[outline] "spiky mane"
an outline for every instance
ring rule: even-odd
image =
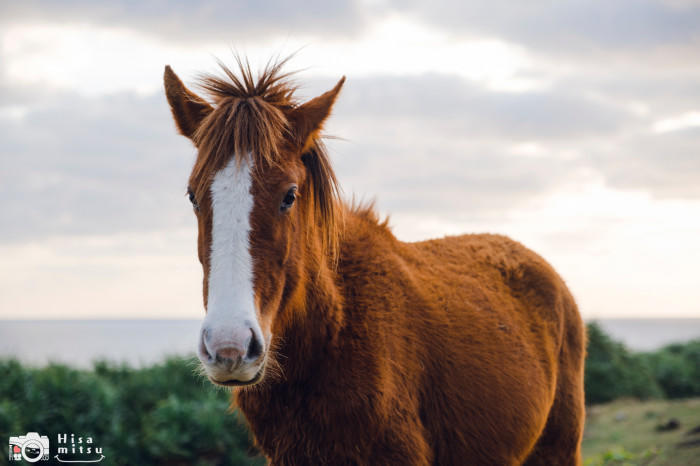
[[[231,157],[247,157],[252,155],[256,158],[255,162],[274,163],[278,155],[279,148],[288,129],[288,123],[285,113],[297,105],[293,95],[296,88],[289,80],[290,73],[282,73],[281,69],[288,59],[277,62],[269,62],[256,81],[253,76],[249,63],[236,56],[239,76],[221,62],[218,63],[226,76],[201,75],[199,84],[212,101],[214,109],[202,122],[192,138],[203,156],[197,161],[204,166],[194,168],[219,170]]]

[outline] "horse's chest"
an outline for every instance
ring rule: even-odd
[[[362,409],[357,410],[349,416],[346,410],[324,398],[311,396],[307,393],[292,395],[288,393],[269,397],[265,401],[248,396],[239,396],[238,403],[249,422],[256,441],[265,454],[273,460],[271,464],[338,464],[353,463],[359,460],[359,456],[366,454],[372,441],[371,432],[367,425],[370,415]]]

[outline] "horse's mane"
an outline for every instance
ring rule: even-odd
[[[195,186],[190,186],[198,197],[203,195],[209,184],[205,174],[213,175],[234,157],[239,161],[252,161],[255,167],[278,163],[280,159],[280,150],[291,129],[286,115],[300,104],[294,96],[297,86],[289,79],[292,74],[281,70],[290,58],[269,62],[255,80],[248,61],[236,55],[238,75],[219,60],[219,65],[226,76],[206,74],[200,77],[199,85],[212,101],[214,109],[201,123],[193,135],[193,140],[200,153],[193,170],[193,178],[201,181]],[[337,181],[324,146],[320,139],[316,139],[301,158],[308,169],[310,182],[309,219],[322,233],[322,248],[335,262],[337,258],[338,232],[337,226],[343,210],[339,207],[339,191]],[[254,169],[253,177],[259,171]]]

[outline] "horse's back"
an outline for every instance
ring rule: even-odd
[[[520,463],[533,450],[548,423],[558,392],[569,388],[575,395],[578,410],[582,395],[583,326],[574,301],[564,282],[544,259],[515,241],[496,235],[464,235],[415,243],[401,243],[400,249],[422,297],[423,308],[410,309],[415,315],[415,324],[429,340],[422,350],[425,369],[423,390],[424,424],[432,435],[437,463],[458,463],[459,456],[506,463]]]
[[[515,337],[527,335],[542,347],[554,350],[561,344],[567,320],[580,321],[574,300],[562,279],[544,259],[519,243],[503,236],[486,234],[448,237],[416,243],[404,243],[405,247],[412,252],[405,256],[412,266],[427,300],[438,304],[431,310],[443,319],[458,336],[473,333],[476,326],[481,333],[511,335]]]

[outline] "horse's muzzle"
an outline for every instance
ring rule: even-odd
[[[263,340],[252,327],[247,326],[226,329],[204,326],[200,335],[200,342],[198,348],[198,357],[202,363],[208,376],[212,382],[222,385],[244,385],[254,383],[261,378],[265,351]]]

